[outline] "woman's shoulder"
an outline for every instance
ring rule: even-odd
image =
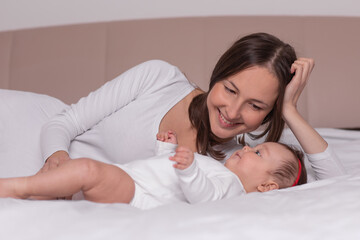
[[[152,59],[150,60],[145,61],[141,64],[150,65],[165,66],[165,67],[168,66],[174,66],[168,62],[164,60],[158,59]]]
[[[176,90],[180,91],[184,89],[189,89],[193,90],[196,86],[190,82],[183,73],[178,67],[168,62],[161,60],[156,59],[154,60],[150,60],[142,63],[136,66],[138,72],[147,77],[142,78],[146,81],[147,86],[152,89],[163,89],[163,91],[165,86],[166,89],[171,88],[178,89]]]
[[[142,68],[144,68],[150,70],[157,70],[166,71],[173,70],[177,70],[179,71],[178,67],[175,66],[166,61],[157,59],[152,59],[154,60],[149,60],[139,64],[137,67]]]

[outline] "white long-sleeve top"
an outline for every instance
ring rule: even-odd
[[[139,159],[145,159],[155,155],[156,135],[158,133],[161,120],[173,106],[195,89],[194,85],[190,83],[178,68],[160,60],[152,60],[134,67],[105,84],[101,87],[67,108],[44,125],[41,134],[41,146],[43,158],[47,159],[55,151],[62,150],[67,151],[71,158],[89,157],[107,163],[124,163]],[[328,150],[323,153],[308,157],[314,170],[316,179],[323,179],[343,174],[344,170],[341,163],[332,151]],[[241,146],[233,145],[224,150],[230,151]]]
[[[192,204],[223,199],[241,195],[246,193],[238,177],[228,169],[220,162],[212,158],[195,153],[193,163],[187,168],[183,170],[173,168],[174,161],[169,160],[170,155],[174,155],[177,144],[158,142],[156,156],[148,159],[134,161],[124,164],[115,164],[130,175],[136,184],[135,196],[133,200],[130,204],[141,209],[147,209],[170,203],[179,202],[187,202]]]
[[[172,107],[196,88],[190,83],[178,68],[160,60],[153,60],[141,64],[132,68],[104,85],[57,115],[44,125],[41,135],[41,146],[43,158],[47,159],[52,153],[61,150],[67,151],[71,158],[87,157],[108,163],[121,163],[130,162],[136,159],[142,159],[154,156],[156,138],[161,120]]]

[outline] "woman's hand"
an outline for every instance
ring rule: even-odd
[[[63,151],[58,151],[54,153],[46,160],[46,161],[44,165],[39,171],[38,173],[43,173],[55,168],[56,168],[65,162],[71,160],[67,152]]]
[[[176,149],[176,152],[174,156],[169,157],[169,159],[176,162],[173,166],[178,169],[183,170],[189,167],[193,162],[194,158],[194,154],[190,149],[186,147],[181,146]]]
[[[309,79],[310,74],[314,67],[314,60],[306,58],[300,58],[294,62],[291,68],[291,72],[294,73],[295,71],[295,75],[291,81],[287,86],[285,90],[283,110],[283,117],[286,123],[289,127],[299,142],[303,150],[308,154],[313,154],[323,152],[328,147],[327,143],[307,121],[301,116],[296,107],[299,98],[306,84]]]
[[[285,90],[284,98],[283,107],[282,111],[285,118],[288,113],[295,110],[296,112],[297,103],[300,96],[309,79],[311,73],[314,67],[315,63],[313,59],[307,58],[299,58],[292,64],[291,69],[291,73],[295,73],[295,75],[287,86]]]

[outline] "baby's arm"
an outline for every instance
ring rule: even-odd
[[[217,200],[232,196],[239,195],[244,193],[243,188],[235,178],[233,174],[229,174],[227,169],[219,162],[210,162],[214,160],[209,157],[196,155],[199,158],[205,158],[203,159],[195,159],[194,153],[186,147],[181,146],[176,149],[176,154],[168,159],[176,162],[174,165],[175,171],[179,178],[179,183],[184,194],[189,203],[197,203]],[[199,167],[199,161],[206,161],[206,169]]]
[[[176,150],[174,156],[170,156],[169,159],[175,162],[173,166],[178,169],[183,170],[187,168],[193,163],[194,159],[194,154],[189,148],[181,146],[179,146]]]
[[[182,190],[185,196],[189,203],[196,203],[209,201],[214,200],[214,195],[216,195],[216,187],[214,187],[213,183],[199,167],[196,161],[194,161],[194,154],[190,149],[181,146],[176,149],[176,152],[174,156],[169,157],[170,160],[175,161],[174,168],[176,168],[175,171],[179,178],[179,182]]]

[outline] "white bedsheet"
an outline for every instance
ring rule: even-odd
[[[144,211],[122,204],[98,204],[85,201],[34,201],[7,199],[0,199],[0,220],[1,228],[0,239],[142,239],[204,239],[208,240],[229,239],[336,239],[360,239],[360,232],[359,228],[360,220],[360,176],[345,176],[337,178],[315,182],[288,190],[283,190],[264,193],[252,193],[242,197],[196,205],[180,204],[175,204]]]
[[[0,199],[0,239],[115,239],[197,239],[216,240],[237,239],[360,239],[360,132],[334,129],[318,128],[319,133],[332,145],[335,152],[343,162],[349,174],[345,176],[314,182],[301,186],[264,193],[252,193],[236,198],[194,205],[183,203],[172,204],[145,211],[134,208],[124,204],[101,204],[84,201],[41,201],[6,199]],[[41,123],[57,111],[65,107],[63,103],[47,96],[4,90],[0,90],[0,177],[20,176],[34,173],[42,164],[37,146],[37,136]],[[296,144],[296,141],[289,131],[285,131],[283,139]]]

